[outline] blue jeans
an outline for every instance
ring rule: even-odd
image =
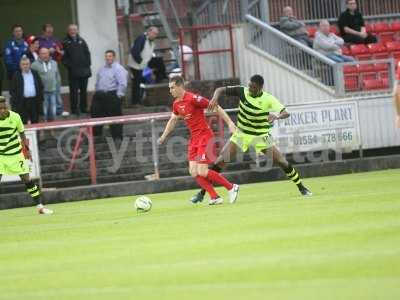
[[[57,84],[57,88],[56,93],[57,93],[56,106],[56,111],[57,115],[61,115],[64,110],[63,105],[63,103],[61,95],[61,84]]]
[[[326,55],[326,56],[334,61],[339,63],[346,62],[354,62],[355,60],[354,58],[349,56],[337,54],[328,54],[330,55]]]
[[[44,96],[43,109],[44,119],[45,121],[49,121],[54,120],[55,116],[56,116],[57,100],[57,95],[58,97],[57,91],[53,91],[55,92],[44,92],[43,98]]]

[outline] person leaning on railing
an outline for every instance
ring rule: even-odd
[[[305,23],[299,20],[295,17],[293,13],[293,9],[289,6],[288,6],[283,9],[283,15],[280,19],[280,30],[289,36],[303,44],[309,47],[312,47],[312,40],[309,38],[307,29]]]
[[[330,31],[330,23],[326,20],[322,20],[319,25],[318,31],[316,33],[315,38],[313,44],[314,49],[324,55],[338,63],[345,62],[352,62],[356,60],[352,57],[348,56],[342,54],[341,48],[344,44],[344,40],[336,35]]]
[[[95,118],[101,117],[122,116],[122,99],[126,94],[128,73],[121,64],[115,61],[116,55],[115,50],[107,50],[105,53],[105,65],[98,71],[97,76],[95,89],[96,89],[92,102],[91,109],[91,117]],[[114,139],[122,139],[123,128],[121,124],[115,124],[110,126],[111,134]],[[93,130],[94,135],[98,136],[102,134],[102,126],[96,126]]]
[[[357,8],[357,4],[355,0],[347,0],[346,3],[347,7],[346,11],[342,12],[338,20],[338,24],[341,34],[343,38],[346,43],[360,44],[377,43],[377,38],[373,35],[366,32],[365,23],[363,17],[361,13]]]

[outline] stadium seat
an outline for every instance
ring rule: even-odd
[[[400,32],[400,22],[398,21],[391,23],[390,26],[392,32]]]
[[[395,60],[397,66],[398,61],[400,61],[400,41],[391,41],[393,42],[388,42],[386,43],[386,47],[392,58],[393,57]]]
[[[345,77],[345,90],[349,92],[354,91],[360,90],[359,89],[358,78],[350,77]]]
[[[371,44],[368,44],[367,46],[370,52],[374,59],[384,59],[389,58],[389,53],[387,49],[383,43],[375,43]]]
[[[341,48],[343,56],[344,55],[351,56],[351,52],[349,48],[346,46],[342,46]]]
[[[333,25],[331,25],[330,28],[330,32],[335,34],[339,36],[340,34],[339,30],[338,30],[337,26]]]
[[[372,25],[372,32],[377,33],[392,32],[392,30],[388,23],[376,23]]]
[[[377,77],[377,73],[375,69],[375,65],[373,64],[360,64],[358,68],[358,72],[361,78],[361,80],[372,79],[376,79]]]
[[[358,69],[357,65],[345,65],[343,68],[344,74],[358,74]]]
[[[352,45],[351,44],[350,49],[352,56],[353,56],[360,60],[367,60],[371,59],[371,55],[369,51],[368,47],[362,44],[358,44],[356,45]]]
[[[309,37],[314,38],[316,33],[317,29],[316,27],[307,27],[307,32],[308,30]]]
[[[394,33],[392,32],[388,32],[384,33],[380,33],[378,36],[378,39],[379,43],[386,43],[392,41],[393,41]]]
[[[390,85],[389,78],[382,78],[383,89],[384,88],[386,89],[390,87]]]
[[[373,28],[372,30],[372,24],[365,24],[366,32],[368,33],[372,33]]]
[[[363,89],[366,90],[376,90],[383,89],[385,88],[384,83],[382,79],[364,79],[362,82]]]

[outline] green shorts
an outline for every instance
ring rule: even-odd
[[[21,175],[30,173],[30,170],[27,162],[23,154],[21,152],[20,154],[9,156],[1,155],[0,158],[0,174],[3,175]]]
[[[259,153],[273,146],[273,142],[271,134],[269,133],[266,135],[258,136],[246,134],[242,132],[238,130],[231,136],[230,141],[237,145],[243,152],[247,152],[247,150],[251,147],[255,148],[256,153]]]

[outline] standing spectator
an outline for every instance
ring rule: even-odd
[[[32,63],[38,59],[39,43],[39,39],[36,37],[32,35],[27,38],[27,40],[26,40],[29,46],[26,55],[29,59],[31,63]]]
[[[63,53],[62,49],[62,45],[54,36],[54,28],[52,24],[47,23],[42,26],[42,36],[39,37],[39,48],[45,48],[49,49],[52,59],[57,63],[61,61]],[[61,81],[57,87],[57,97],[56,101],[57,101],[56,109],[57,115],[69,116],[69,112],[64,112],[63,101],[61,95]]]
[[[151,59],[152,58],[155,44],[154,41],[158,35],[159,31],[157,27],[149,27],[146,33],[142,34],[136,38],[130,52],[131,55],[129,56],[128,65],[130,68],[132,75],[132,98],[131,102],[133,105],[137,105],[141,103],[141,98],[140,85],[142,81],[142,75],[143,71]]]
[[[43,100],[44,98],[43,107],[44,121],[51,121],[55,119],[56,113],[57,92],[57,88],[61,82],[61,78],[59,72],[57,63],[51,58],[49,49],[45,48],[41,48],[39,51],[39,59],[32,64],[32,69],[38,72],[42,81],[44,87]]]
[[[32,123],[38,123],[39,119],[40,104],[41,104],[43,97],[43,85],[39,75],[35,70],[31,70],[31,63],[28,57],[23,57],[20,61],[20,69],[15,73],[10,85],[11,102],[15,104],[17,111],[20,115],[23,123],[27,124],[29,120]]]
[[[15,72],[19,70],[19,62],[23,55],[27,52],[28,46],[27,42],[24,40],[24,36],[23,29],[22,25],[14,24],[12,30],[13,38],[6,42],[4,50],[4,59],[5,65],[7,72],[7,77],[10,81],[12,79]]]
[[[105,65],[98,71],[97,76],[95,90],[96,90],[93,99],[91,109],[91,117],[94,118],[101,117],[118,116],[122,115],[122,99],[125,95],[127,86],[127,82],[128,72],[117,62],[115,60],[116,53],[112,50],[107,50],[105,53]],[[123,129],[121,124],[110,125],[111,134],[114,139],[122,139],[122,131]],[[94,135],[98,136],[102,134],[102,126],[96,126],[94,129]]]
[[[87,113],[87,92],[88,78],[91,77],[91,55],[87,43],[78,33],[78,26],[74,24],[69,24],[67,31],[67,36],[63,41],[64,54],[62,60],[68,71],[70,95],[70,108],[72,114],[79,114],[78,105],[78,94],[80,95],[79,100],[80,113]]]
[[[283,15],[280,19],[280,30],[289,36],[303,44],[309,47],[312,47],[312,40],[309,38],[307,29],[305,23],[299,20],[294,16],[293,10],[289,5],[283,9]]]
[[[356,0],[346,0],[347,10],[343,12],[340,16],[338,20],[338,24],[341,34],[343,38],[346,43],[361,44],[376,43],[377,41],[375,36],[366,32],[365,23],[362,15],[357,8]]]
[[[351,62],[355,61],[353,57],[343,55],[341,48],[344,44],[344,40],[333,33],[330,32],[330,23],[326,20],[322,20],[319,25],[319,29],[316,33],[314,41],[314,49],[324,55],[336,62]]]
[[[43,35],[38,38],[39,42],[39,48],[45,48],[49,49],[51,56],[54,60],[58,60],[58,58],[61,58],[62,54],[61,45],[59,41],[54,37],[54,28],[51,24],[47,23],[42,26],[42,34]]]

